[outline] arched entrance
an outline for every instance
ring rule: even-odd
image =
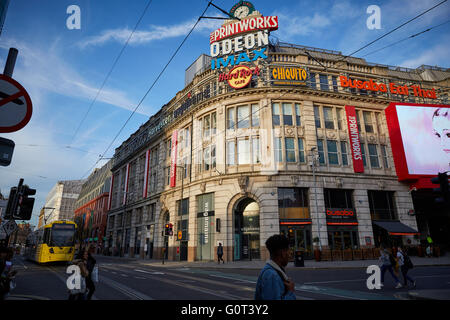
[[[233,212],[233,222],[234,227],[233,234],[233,260],[260,259],[260,229],[259,206],[257,202],[251,198],[247,197],[240,200],[235,204]]]

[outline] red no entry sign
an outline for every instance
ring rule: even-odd
[[[18,131],[28,124],[31,118],[32,112],[32,103],[30,97],[25,89],[15,80],[7,76],[0,74],[0,133],[6,133]]]

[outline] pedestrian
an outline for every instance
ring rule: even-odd
[[[88,276],[87,261],[88,256],[89,255],[86,254],[82,255],[81,259],[77,259],[72,261],[72,264],[77,265],[80,269],[80,287],[69,290],[69,300],[83,300],[85,299],[86,287],[86,277]],[[81,253],[81,249],[78,254],[79,257]]]
[[[217,248],[218,264],[220,264],[221,259],[224,265],[223,254],[223,247],[221,243],[219,243],[219,246]]]
[[[426,253],[427,257],[431,258],[432,256],[432,249],[431,245],[428,245],[426,249]]]
[[[384,286],[384,281],[385,271],[389,271],[396,284],[396,288],[401,288],[402,286],[398,277],[394,274],[393,269],[393,264],[395,264],[395,260],[390,252],[386,249],[381,248],[380,251],[380,256],[379,261],[380,259],[381,277],[381,286]]]
[[[403,251],[401,247],[398,247],[397,256],[398,261],[400,268],[404,280],[404,284],[405,288],[407,286],[407,282],[408,280],[413,284],[413,288],[417,287],[416,286],[416,282],[412,278],[407,275],[408,271],[413,267],[411,261],[409,257],[406,253],[407,252]]]
[[[98,270],[96,266],[96,260],[92,255],[95,249],[93,247],[89,247],[86,251],[85,253],[86,265],[88,273],[87,277],[86,278],[86,287],[88,291],[86,297],[87,300],[91,300],[92,296],[95,291],[95,287],[93,279],[93,272],[94,273],[99,271],[96,270]],[[97,279],[94,279],[95,280],[97,281]]]
[[[289,240],[283,235],[273,235],[267,239],[265,244],[270,254],[270,259],[263,268],[260,273],[257,281],[255,293],[255,300],[297,300],[294,292],[295,288],[294,282],[290,279],[288,277],[284,268],[287,266],[289,259]]]

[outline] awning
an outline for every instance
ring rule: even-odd
[[[390,235],[419,235],[418,231],[417,231],[406,225],[398,221],[373,221],[374,224],[386,230],[389,234]]]

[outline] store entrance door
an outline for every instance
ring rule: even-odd
[[[260,235],[259,206],[255,200],[251,198],[244,198],[235,204],[234,217],[234,260],[239,260],[246,259],[250,260],[255,259],[260,259]]]
[[[291,260],[293,260],[295,251],[302,251],[304,255],[304,259],[312,259],[313,255],[311,243],[311,225],[298,225],[293,226],[285,225],[280,225],[280,233],[284,235],[288,238],[289,242],[289,246],[291,253]]]

